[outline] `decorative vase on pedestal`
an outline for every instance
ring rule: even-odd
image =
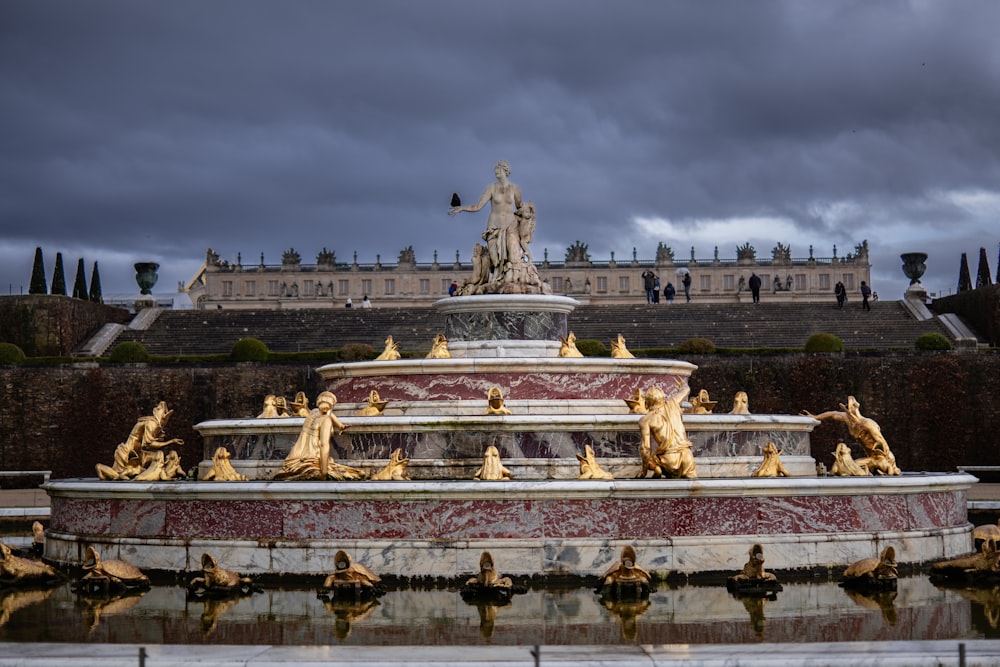
[[[158,277],[157,270],[159,266],[158,263],[150,262],[140,262],[133,265],[136,271],[136,281],[140,289],[141,295],[151,295],[151,290],[157,281]]]
[[[926,270],[926,266],[925,262],[928,256],[926,253],[918,252],[912,252],[910,253],[904,253],[900,256],[903,261],[902,269],[904,273],[910,280],[910,286],[920,282],[920,278]]]

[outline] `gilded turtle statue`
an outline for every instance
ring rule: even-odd
[[[84,574],[74,587],[77,592],[107,595],[123,591],[144,590],[150,588],[150,580],[139,568],[127,562],[120,560],[102,560],[98,551],[93,546],[88,546],[83,564]]]
[[[894,548],[888,545],[878,557],[869,557],[855,562],[844,571],[840,585],[846,588],[865,588],[879,590],[896,590],[898,572]]]

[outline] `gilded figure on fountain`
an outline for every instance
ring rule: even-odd
[[[697,474],[692,449],[692,443],[688,440],[682,418],[681,403],[689,391],[689,387],[669,399],[660,387],[654,386],[645,392],[647,413],[640,418],[639,424],[641,440],[640,445],[641,468],[636,477],[641,478],[652,472],[654,478],[667,477],[696,478]],[[655,441],[656,449],[652,446]]]
[[[151,479],[173,479],[184,476],[176,452],[171,452],[172,457],[165,457],[163,450],[169,446],[184,444],[181,438],[166,438],[164,429],[173,411],[168,409],[166,403],[161,401],[154,408],[151,415],[139,418],[125,441],[117,446],[112,467],[97,463],[96,470],[99,478],[103,480],[117,480],[138,478]]]
[[[337,432],[343,432],[348,426],[341,422],[332,411],[336,403],[336,397],[330,391],[324,391],[317,397],[316,406],[305,419],[298,439],[286,458],[282,468],[272,479],[279,480],[349,480],[362,479],[366,476],[363,471],[337,463],[330,455],[330,444],[332,436]]]

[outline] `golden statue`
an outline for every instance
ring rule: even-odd
[[[285,459],[282,469],[274,475],[273,480],[337,480],[362,479],[366,476],[363,471],[339,464],[330,457],[330,441],[335,432],[342,432],[348,427],[333,414],[333,408],[336,404],[336,397],[330,391],[324,391],[317,398],[317,405],[304,420],[301,432],[294,446]]]
[[[622,548],[620,560],[614,564],[600,577],[600,581],[596,590],[603,598],[612,599],[631,599],[648,597],[652,590],[651,575],[637,564],[637,556],[635,548],[629,544]]]
[[[710,400],[708,391],[702,388],[695,397],[691,398],[691,407],[685,411],[688,414],[711,414],[717,402]]]
[[[33,537],[31,550],[35,554],[40,556],[44,553],[45,534],[43,525],[38,521],[34,521],[32,524],[32,533]]]
[[[39,560],[17,556],[8,545],[0,541],[0,586],[25,584],[54,583],[61,579],[61,575],[51,566]]]
[[[375,361],[390,361],[399,360],[401,357],[398,351],[398,343],[394,342],[391,335],[385,339],[385,347],[382,353],[376,357]]]
[[[308,399],[304,391],[298,391],[294,399],[290,404],[291,409],[289,416],[302,417],[307,417],[310,411]]]
[[[841,586],[856,588],[868,588],[880,590],[895,590],[897,583],[897,564],[895,560],[895,549],[891,546],[887,546],[879,557],[873,557],[862,559],[854,563],[844,571]]]
[[[218,447],[213,456],[213,465],[203,478],[206,481],[247,481],[247,477],[237,472],[230,462],[230,452],[224,447]]]
[[[496,446],[490,445],[485,451],[483,464],[474,475],[474,479],[495,481],[498,480],[508,480],[512,477],[510,471],[503,466],[500,457],[499,451]]]
[[[504,404],[504,400],[502,392],[499,387],[496,386],[489,388],[487,397],[488,405],[485,415],[509,415],[513,414]]]
[[[634,356],[627,348],[624,337],[619,333],[616,340],[612,339],[610,342],[612,358],[634,358]]]
[[[513,581],[508,577],[500,577],[497,573],[493,559],[489,552],[483,551],[480,558],[479,569],[477,576],[468,579],[460,591],[462,597],[465,601],[488,599],[493,601],[500,600],[509,600],[514,592]]]
[[[761,544],[754,544],[749,551],[749,557],[747,562],[740,573],[728,578],[727,583],[727,588],[730,592],[751,595],[767,594],[782,590],[781,584],[777,582],[776,576],[772,573],[764,571],[764,563],[763,550]]]
[[[1000,552],[995,541],[987,540],[982,542],[980,552],[970,556],[965,556],[935,563],[932,565],[930,574],[932,579],[957,579],[963,581],[994,581],[1000,571]]]
[[[743,391],[740,391],[735,394],[733,402],[733,408],[729,414],[735,414],[746,415],[751,414],[748,405],[748,397],[747,393]]]
[[[697,477],[691,442],[686,438],[686,430],[682,421],[680,404],[689,392],[688,387],[669,401],[661,388],[654,386],[647,390],[646,395],[647,413],[640,418],[639,423],[641,442],[640,446],[641,468],[636,477],[641,478],[652,472],[654,477],[670,477],[693,478]],[[651,448],[651,437],[658,445],[655,451]]]
[[[164,428],[173,411],[167,409],[166,403],[162,401],[153,410],[153,415],[141,417],[133,427],[126,441],[118,445],[115,452],[113,467],[97,463],[96,470],[99,478],[103,480],[115,480],[135,478],[154,462],[156,452],[160,454],[160,462],[162,463],[162,450],[168,446],[184,444],[181,438],[165,439]]]
[[[380,481],[388,481],[393,480],[397,481],[410,480],[410,477],[406,474],[406,469],[410,459],[404,457],[402,449],[398,448],[391,453],[389,463],[380,470],[370,477],[371,480]]]
[[[278,417],[283,418],[289,417],[287,399],[283,396],[275,396],[274,402],[275,404],[275,409]]]
[[[628,406],[630,414],[646,414],[646,400],[641,388],[636,388],[632,395],[624,400]]]
[[[430,351],[425,357],[429,359],[447,359],[452,357],[448,349],[448,340],[443,333],[439,333],[435,337],[432,343],[432,347]]]
[[[4,627],[16,613],[25,608],[44,602],[54,593],[55,587],[39,588],[36,584],[23,589],[4,586],[0,586],[0,628]]]
[[[776,477],[780,476],[787,477],[791,476],[787,469],[782,464],[780,458],[781,450],[778,450],[774,442],[769,441],[766,445],[763,451],[763,460],[759,467],[752,473],[751,477]]]
[[[599,464],[596,459],[594,451],[590,445],[585,445],[585,455],[575,454],[580,463],[580,472],[577,479],[594,479],[609,480],[615,478],[611,474],[604,470]]]
[[[871,476],[871,474],[866,466],[860,464],[853,459],[849,446],[842,442],[837,445],[834,455],[834,462],[830,469],[830,476]]]
[[[334,558],[334,572],[326,578],[319,592],[320,596],[330,599],[348,599],[355,600],[368,599],[383,594],[379,585],[382,579],[362,564],[353,563],[351,558],[344,550],[338,550]]]
[[[202,574],[191,579],[187,587],[190,595],[199,596],[206,595],[211,596],[248,595],[252,593],[254,589],[253,581],[248,577],[242,577],[237,573],[219,567],[217,559],[206,551],[201,557]]]
[[[150,582],[148,577],[142,573],[140,569],[131,564],[121,560],[112,560],[102,561],[99,553],[92,546],[88,546],[82,567],[86,573],[77,583],[74,588],[80,592],[93,594],[98,593],[106,595],[132,590],[144,590],[150,588]]]
[[[171,451],[165,455],[163,450],[151,452],[151,460],[146,468],[134,477],[134,481],[168,481],[186,478],[186,474],[181,466],[179,454],[175,451]]]
[[[841,411],[829,411],[814,415],[804,410],[802,414],[821,421],[828,420],[840,421],[847,425],[849,434],[859,442],[865,450],[866,458],[860,459],[856,463],[866,466],[873,473],[877,472],[888,475],[900,475],[901,471],[896,464],[895,458],[881,432],[879,425],[873,420],[863,416],[860,412],[860,405],[854,396],[849,396],[847,406],[840,404]]]
[[[389,401],[383,401],[376,390],[371,390],[367,399],[367,405],[355,412],[355,416],[379,416],[383,414],[383,410]]]
[[[561,344],[558,356],[562,358],[582,358],[584,355],[576,348],[576,337],[573,332],[569,332],[568,336],[564,338],[560,336]]]
[[[988,524],[975,527],[972,534],[974,546],[978,548],[983,541],[992,540],[1000,545],[1000,519],[997,524]]]
[[[274,394],[265,396],[264,400],[263,409],[261,413],[257,415],[257,418],[278,418],[279,416],[276,404],[276,397]]]

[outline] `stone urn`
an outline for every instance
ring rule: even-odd
[[[136,281],[140,289],[141,295],[151,295],[151,290],[157,281],[158,277],[157,270],[159,267],[158,263],[150,262],[140,262],[133,265],[136,271]]]
[[[904,253],[900,256],[903,261],[902,269],[906,277],[910,278],[910,286],[920,282],[919,280],[926,270],[926,266],[925,262],[928,256],[926,253],[918,252],[912,252],[910,253]]]

